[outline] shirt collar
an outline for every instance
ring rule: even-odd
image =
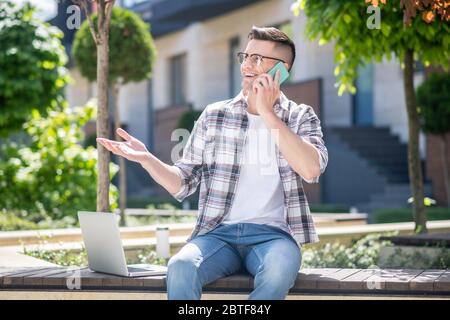
[[[282,91],[280,91],[280,98],[273,107],[277,110],[280,106],[287,111],[289,110],[289,101]],[[234,108],[235,105],[240,106],[247,108],[247,103],[242,90],[241,90],[237,96],[235,96],[231,102]]]

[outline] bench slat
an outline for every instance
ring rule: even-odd
[[[49,276],[66,272],[66,268],[62,267],[55,267],[55,268],[41,272],[24,277],[24,285],[29,286],[42,286],[43,284],[43,279]]]
[[[437,291],[443,291],[450,292],[450,270],[448,269],[435,281],[434,286],[434,290]]]
[[[74,272],[76,272],[76,270],[83,270],[81,269],[69,269],[67,268],[62,272],[48,275],[48,276],[43,277],[42,285],[45,287],[67,287],[67,278],[72,277],[74,276]]]
[[[377,272],[378,272],[378,269],[361,269],[361,270],[341,280],[339,284],[339,289],[342,290],[354,290],[359,291],[367,289],[367,283],[364,283],[365,280],[373,275]]]
[[[372,290],[387,290],[402,291],[406,291],[410,290],[409,280],[411,280],[423,272],[424,270],[398,269],[380,269],[379,271],[364,281],[367,285],[367,289]]]
[[[238,274],[227,277],[219,279],[205,286],[205,290],[216,290],[221,288],[225,289],[229,289],[238,288],[243,290],[241,291],[248,291],[253,289],[254,285],[253,277],[247,274]]]
[[[16,274],[23,272],[34,270],[37,268],[35,267],[24,267],[22,268],[5,268],[0,271],[0,277],[5,277],[9,275]]]
[[[4,276],[3,277],[3,285],[6,287],[18,285],[23,285],[23,280],[25,276],[34,274],[39,273],[43,271],[48,270],[53,267],[41,267],[39,268],[30,268],[30,270],[23,270],[19,272],[11,273]]]
[[[145,289],[149,289],[166,290],[166,276],[164,275],[161,275],[157,276],[150,276],[141,278],[143,281],[143,286]]]
[[[322,277],[317,282],[317,288],[320,289],[333,289],[338,290],[340,286],[340,282],[341,280],[346,278],[359,272],[362,269],[342,269],[335,272]]]
[[[338,268],[333,268],[313,269],[309,269],[305,268],[305,269],[300,270],[299,274],[294,285],[294,290],[305,289],[317,289],[318,284],[317,283],[320,278],[325,277],[330,274],[337,272],[342,269]]]
[[[0,285],[4,284],[3,283],[3,278],[8,275],[11,274],[17,273],[23,270],[31,269],[29,268],[21,268],[7,267],[4,267],[0,268]]]
[[[421,291],[434,291],[434,285],[436,281],[445,271],[446,270],[434,269],[436,270],[431,269],[430,270],[426,270],[414,278],[409,282],[410,290]]]

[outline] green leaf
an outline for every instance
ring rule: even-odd
[[[320,38],[318,43],[321,47],[322,46],[328,43],[328,41],[326,39],[322,38]]]
[[[348,24],[350,24],[352,20],[352,17],[348,14],[344,14],[343,17],[344,21]]]
[[[340,66],[336,66],[334,70],[334,74],[335,76],[339,75],[340,71]]]

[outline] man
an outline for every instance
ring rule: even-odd
[[[180,201],[193,193],[200,183],[199,210],[197,224],[186,245],[168,262],[167,291],[169,299],[200,299],[203,286],[242,269],[254,276],[254,288],[248,299],[284,299],[295,282],[301,263],[301,244],[318,242],[317,236],[302,185],[302,179],[310,183],[317,183],[328,162],[328,154],[324,142],[319,120],[311,107],[288,100],[278,87],[279,70],[274,79],[266,73],[280,61],[290,70],[295,58],[295,47],[293,42],[279,29],[253,27],[249,35],[249,40],[245,52],[238,54],[243,80],[241,93],[233,99],[208,105],[198,119],[184,149],[182,158],[172,166],[163,163],[147,151],[144,145],[121,129],[117,131],[126,142],[97,139],[107,149],[130,160],[139,162],[155,180]],[[264,156],[261,151],[265,145]]]

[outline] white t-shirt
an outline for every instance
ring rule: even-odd
[[[250,223],[265,224],[277,227],[289,233],[289,229],[284,217],[284,198],[282,185],[277,162],[277,156],[275,138],[271,136],[271,133],[260,116],[252,114],[247,112],[249,123],[246,142],[244,147],[239,178],[237,184],[235,197],[229,213],[223,222],[224,224],[241,223]]]

